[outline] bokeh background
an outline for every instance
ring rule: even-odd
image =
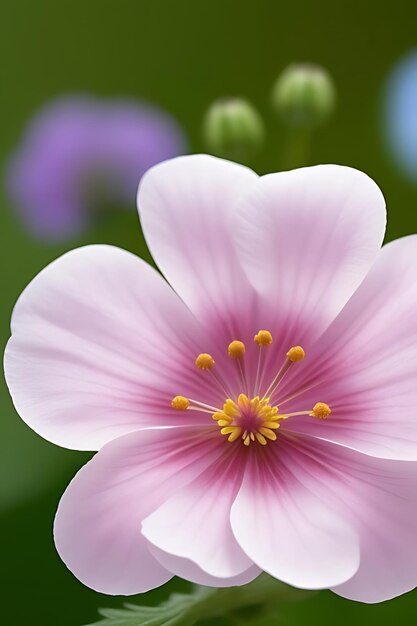
[[[0,158],[2,170],[20,140],[24,127],[37,110],[53,98],[72,93],[146,99],[169,111],[185,129],[191,153],[205,150],[201,135],[202,117],[208,105],[218,96],[245,96],[259,109],[267,125],[266,145],[254,164],[261,174],[281,167],[285,132],[270,110],[270,90],[278,74],[292,61],[318,62],[332,73],[338,92],[338,107],[332,119],[315,134],[310,163],[335,162],[363,169],[377,181],[386,196],[389,214],[387,240],[417,231],[417,183],[394,161],[385,141],[382,114],[387,78],[394,65],[417,46],[417,6],[414,1],[368,2],[233,0],[118,0],[61,1],[49,0],[8,0],[0,8]],[[37,436],[19,420],[2,382],[0,451],[2,599],[1,615],[6,625],[79,626],[95,621],[99,606],[121,606],[122,598],[107,598],[85,588],[67,571],[54,550],[51,530],[55,509],[66,484],[89,455],[57,448]],[[98,216],[90,230],[64,243],[49,243],[33,238],[19,220],[2,176],[0,195],[1,253],[1,344],[7,342],[11,309],[21,290],[40,269],[64,251],[83,244],[103,242],[119,245],[147,257],[131,197],[131,211],[110,211]],[[408,624],[417,610],[417,590],[380,605],[368,606],[350,602],[324,591],[306,602],[282,606],[282,623],[363,624],[370,622]],[[146,602],[156,602],[183,583],[176,581],[146,596]]]

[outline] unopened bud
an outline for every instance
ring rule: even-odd
[[[320,66],[309,64],[293,64],[286,68],[278,78],[273,88],[272,95],[273,107],[280,117],[288,123],[295,126],[309,127],[318,125],[326,121],[334,111],[336,100],[336,90],[332,79],[328,72]]]
[[[238,160],[250,157],[256,153],[262,145],[265,134],[263,120],[255,108],[246,100],[238,98],[221,99],[214,102],[206,113],[203,130],[206,144],[209,151],[219,156]]]

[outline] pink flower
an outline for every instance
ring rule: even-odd
[[[407,237],[380,248],[385,228],[385,202],[377,186],[364,174],[346,167],[327,165],[258,177],[243,166],[205,156],[188,156],[157,165],[142,178],[138,199],[143,228],[153,256],[167,280],[134,255],[110,246],[90,246],[70,252],[47,267],[25,290],[14,309],[11,338],[6,351],[6,375],[15,404],[22,418],[43,437],[65,447],[100,451],[72,480],[58,507],[54,536],[59,553],[71,571],[85,584],[107,594],[134,594],[164,584],[174,574],[210,586],[242,585],[264,571],[291,585],[308,589],[331,588],[341,596],[365,602],[378,602],[408,591],[417,584],[417,237]]]

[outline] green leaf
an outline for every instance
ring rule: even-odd
[[[198,586],[194,586],[189,594],[174,593],[157,607],[135,605],[126,603],[122,609],[102,609],[98,611],[104,619],[88,626],[192,626],[202,619],[209,619],[224,616],[239,618],[239,623],[248,623],[248,617],[251,623],[255,623],[253,616],[267,611],[268,616],[273,609],[275,617],[279,611],[279,603],[303,599],[311,596],[314,593],[293,589],[263,573],[254,581],[244,586],[219,589]]]

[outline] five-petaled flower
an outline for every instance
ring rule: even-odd
[[[173,574],[210,586],[242,585],[264,571],[292,585],[307,589],[330,588],[344,597],[372,603],[401,594],[417,584],[417,237],[410,236],[381,247],[385,226],[385,204],[380,190],[365,174],[346,167],[325,165],[259,177],[244,166],[206,156],[188,156],[159,164],[146,174],[139,187],[138,201],[143,230],[155,260],[165,277],[131,254],[110,246],[90,246],[70,252],[47,267],[23,292],[12,315],[12,335],[6,351],[6,376],[16,407],[23,419],[42,436],[64,447],[99,451],[71,482],[59,505],[55,523],[55,545],[68,567],[84,584],[107,594],[136,594],[165,583]]]

